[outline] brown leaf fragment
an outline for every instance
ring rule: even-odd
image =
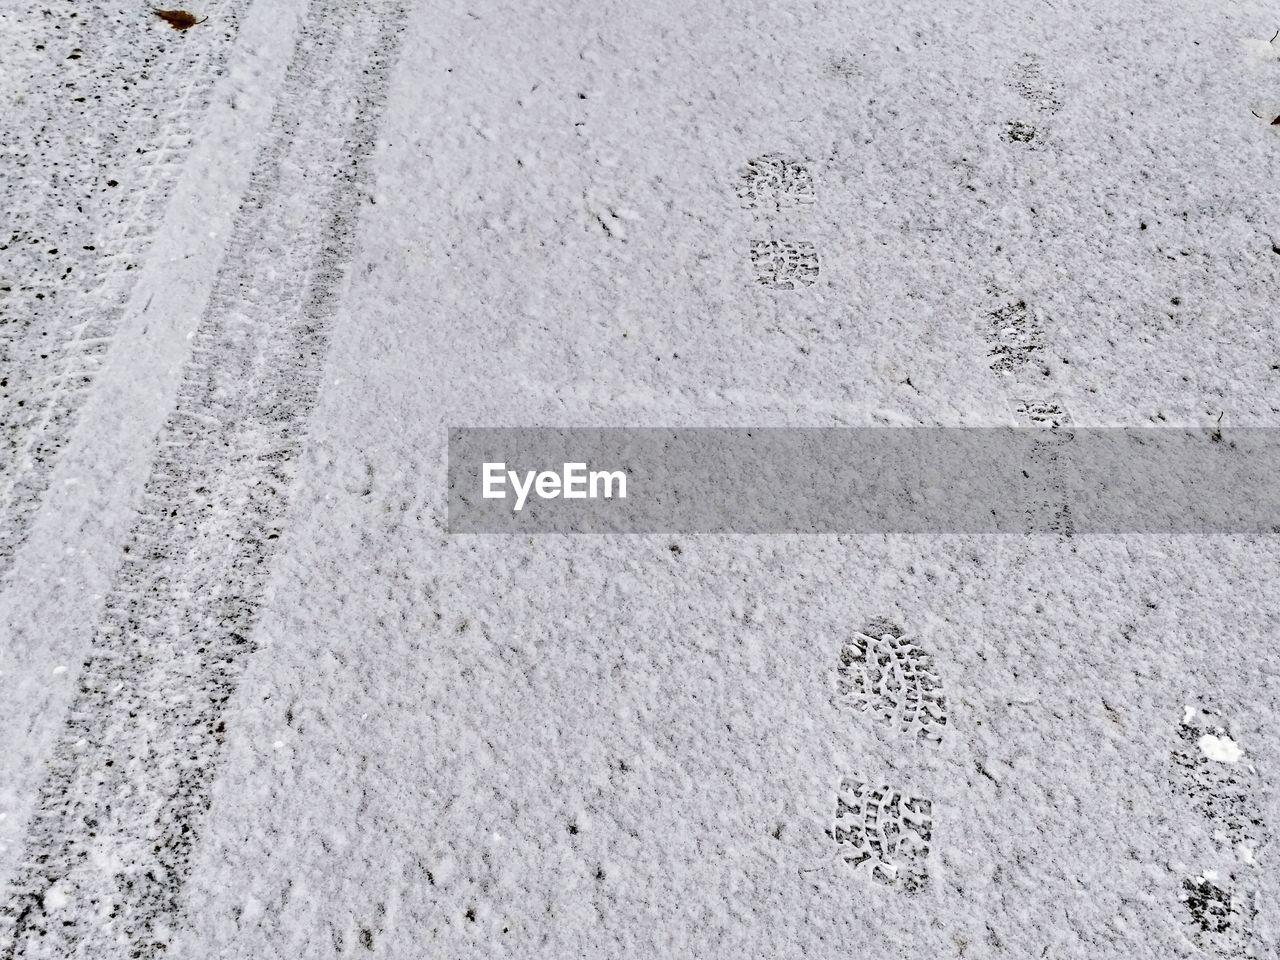
[[[176,30],[183,31],[205,21],[197,19],[195,15],[185,10],[171,10],[153,9],[153,14],[168,24]]]

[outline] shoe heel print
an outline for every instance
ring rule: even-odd
[[[812,285],[820,276],[820,267],[816,247],[811,241],[757,240],[751,242],[750,255],[756,283],[767,288],[782,290],[793,290]]]
[[[1200,949],[1222,957],[1241,958],[1259,955],[1251,950],[1253,921],[1257,911],[1251,895],[1233,893],[1234,886],[1229,881],[1220,879],[1212,870],[1201,875],[1184,879],[1179,897],[1186,911],[1184,921],[1189,937]]]
[[[1014,400],[1014,414],[1020,425],[1053,429],[1074,424],[1069,411],[1061,401],[1055,398],[1039,400],[1021,398]]]
[[[888,785],[873,786],[857,779],[841,780],[836,797],[833,827],[830,834],[838,849],[838,855],[857,872],[869,876],[876,883],[912,894],[925,890],[929,881],[927,864],[932,833],[931,803],[928,799],[910,796]]]

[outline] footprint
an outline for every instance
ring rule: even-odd
[[[1071,510],[1069,492],[1059,462],[1059,452],[1062,445],[1072,439],[1068,433],[1055,433],[1061,427],[1070,427],[1074,421],[1066,407],[1057,399],[1032,400],[1018,398],[1014,403],[1014,413],[1020,425],[1049,431],[1044,437],[1033,440],[1029,455],[1030,461],[1028,479],[1042,484],[1042,494],[1028,514],[1027,531],[1033,533],[1049,533],[1072,539],[1075,534],[1075,520]]]
[[[877,882],[911,894],[928,887],[927,862],[932,829],[931,802],[927,799],[909,796],[887,785],[871,786],[859,780],[844,779],[840,783],[836,798],[834,824],[830,834],[837,845],[839,855],[856,870],[868,863],[870,876]]]
[[[1002,136],[1006,142],[1017,143],[1030,143],[1035,140],[1037,131],[1034,126],[1020,121],[1009,121]]]
[[[1218,843],[1229,846],[1235,854],[1246,862],[1252,862],[1253,853],[1268,837],[1256,798],[1259,791],[1258,774],[1224,723],[1220,713],[1213,707],[1200,704],[1195,707],[1188,706],[1184,717],[1177,729],[1179,745],[1172,754],[1177,792],[1188,798],[1210,826]]]
[[[1073,420],[1069,412],[1059,400],[1053,398],[1042,400],[1018,399],[1014,400],[1014,412],[1020,424],[1027,426],[1042,427],[1052,429],[1072,425]]]
[[[1060,85],[1046,75],[1040,58],[1033,53],[1026,53],[1012,66],[1008,83],[1023,99],[1040,113],[1049,116],[1057,113],[1062,108]]]
[[[1026,520],[1026,532],[1032,534],[1048,534],[1071,540],[1076,536],[1076,524],[1070,501],[1070,493],[1062,479],[1058,452],[1051,438],[1033,443],[1026,471],[1029,481],[1039,485],[1031,489]]]
[[[990,366],[995,372],[1019,375],[1045,372],[1040,360],[1043,349],[1044,330],[1040,320],[1024,300],[1019,299],[989,314],[986,333]]]
[[[1006,142],[1028,144],[1039,147],[1044,140],[1044,123],[1062,108],[1059,85],[1045,75],[1040,59],[1036,55],[1028,53],[1023,55],[1012,67],[1007,82],[1032,109],[1038,117],[1039,124],[1017,120],[1008,121],[1002,137]]]
[[[739,197],[746,208],[753,209],[780,209],[784,207],[813,203],[815,199],[814,181],[808,166],[802,161],[788,158],[778,154],[767,154],[748,161],[739,172],[737,188]]]
[[[842,647],[837,674],[837,698],[839,703],[860,712],[869,712],[881,723],[925,742],[940,744],[947,719],[946,703],[932,657],[915,644],[897,625],[885,620],[874,620]]]
[[[1187,912],[1186,923],[1190,937],[1198,947],[1229,957],[1243,957],[1253,955],[1248,952],[1250,943],[1253,939],[1251,929],[1256,910],[1251,896],[1234,894],[1230,885],[1223,881],[1211,870],[1202,875],[1184,879],[1179,897]]]
[[[1269,842],[1269,833],[1260,811],[1259,775],[1215,707],[1200,702],[1187,708],[1177,731],[1179,745],[1172,753],[1176,793],[1188,798],[1212,830],[1218,860],[1225,857],[1231,865],[1223,879],[1218,871],[1207,870],[1200,876],[1184,879],[1179,897],[1188,912],[1189,933],[1198,946],[1226,957],[1254,956],[1251,949],[1256,940],[1252,932],[1256,894],[1249,884],[1239,885],[1236,878],[1255,868],[1257,849]]]
[[[757,284],[773,289],[792,290],[811,285],[817,280],[820,272],[817,250],[812,242],[801,240],[756,240],[751,242],[750,254]]]
[[[864,69],[853,56],[846,54],[840,54],[829,57],[826,63],[826,73],[831,77],[847,81],[861,79],[864,75]]]

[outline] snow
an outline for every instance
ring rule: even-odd
[[[1217,736],[1210,734],[1205,734],[1199,738],[1198,745],[1205,756],[1210,760],[1222,763],[1235,763],[1243,757],[1243,752],[1237,744],[1228,736]]]
[[[44,898],[45,905],[51,910],[57,911],[65,908],[70,903],[70,897],[67,890],[60,884],[55,884],[46,891]]]
[[[119,236],[111,255],[0,253],[0,279],[28,284],[0,304],[21,322],[0,328],[0,443],[0,957],[281,957],[1268,956],[1280,930],[1280,878],[1264,864],[1278,823],[1275,538],[875,536],[450,536],[444,528],[446,435],[456,425],[741,426],[1203,425],[1273,425],[1280,406],[1272,295],[1280,276],[1273,169],[1280,93],[1266,5],[1042,0],[955,7],[910,3],[411,4],[210,0],[208,24],[179,35],[114,0],[54,18],[33,2],[3,12],[0,87],[22,149],[0,155],[0,186],[17,227],[56,235],[60,252]],[[94,111],[58,94],[62,81],[118,85]],[[59,43],[84,50],[72,76]]]

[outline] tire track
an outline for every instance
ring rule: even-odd
[[[38,108],[10,126],[0,152],[0,184],[13,185],[3,192],[7,228],[0,238],[0,510],[0,579],[7,573],[44,494],[58,452],[66,445],[77,414],[124,312],[140,262],[193,139],[193,130],[208,106],[213,83],[222,72],[249,0],[219,0],[205,8],[210,20],[201,33],[177,34],[134,5],[80,4],[61,14],[39,3],[16,13],[14,38],[32,36],[31,24],[42,24],[33,49],[14,50],[13,97],[19,104],[38,97]]]
[[[254,646],[251,638],[319,381],[335,304],[351,253],[358,210],[369,176],[367,165],[404,19],[403,3],[315,1],[306,15],[269,132],[237,216],[228,254],[199,327],[174,411],[158,439],[156,462],[123,560],[27,831],[25,855],[0,915],[6,933],[2,957],[155,957],[165,952],[180,910],[180,898],[226,729],[224,713]]]

